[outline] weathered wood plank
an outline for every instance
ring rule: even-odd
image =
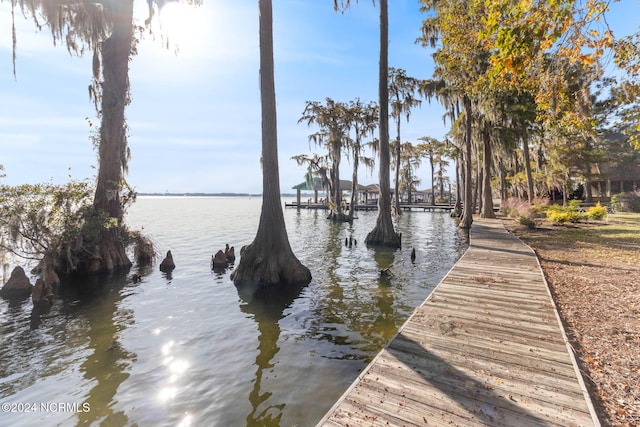
[[[397,376],[406,375],[408,371],[428,381],[451,382],[450,386],[454,388],[462,384],[466,387],[470,384],[475,384],[487,389],[503,390],[506,395],[517,395],[531,397],[553,395],[553,402],[563,402],[565,406],[575,407],[575,402],[582,394],[581,390],[569,376],[556,376],[551,373],[507,365],[495,360],[472,357],[468,355],[452,355],[444,351],[428,351],[412,359],[402,357],[402,363],[394,363],[395,360],[382,357],[370,372],[376,372],[375,369],[393,368],[397,369]],[[483,381],[471,380],[473,372],[479,372],[482,376]],[[391,376],[392,372],[387,371],[387,375]],[[459,377],[466,381],[459,381]],[[389,353],[394,354],[390,349]]]
[[[467,372],[459,371],[443,371],[427,379],[420,375],[416,375],[416,371],[402,364],[383,358],[375,367],[371,373],[377,375],[380,380],[372,387],[386,391],[385,397],[394,394],[402,396],[404,404],[403,409],[414,409],[426,406],[448,412],[456,412],[460,404],[476,416],[483,414],[480,418],[485,422],[493,422],[492,418],[483,412],[483,408],[491,408],[496,415],[501,414],[510,421],[508,425],[523,425],[533,416],[548,424],[570,425],[577,420],[590,420],[589,415],[573,405],[574,399],[552,389],[538,389],[523,395],[522,390],[533,390],[533,387],[525,389],[519,388],[519,384],[506,379],[491,377],[488,373],[484,382],[477,382],[467,377]],[[554,406],[560,406],[564,408],[563,412],[557,414],[547,409]],[[371,381],[362,386],[372,388]],[[451,406],[452,400],[457,405]]]
[[[600,425],[566,342],[566,338],[537,260],[531,249],[506,232],[499,221],[481,220],[474,223],[471,232],[470,248],[422,305],[418,308],[392,341],[381,351],[319,424],[329,426],[450,425],[470,426],[481,425],[523,426],[536,425],[580,426]]]

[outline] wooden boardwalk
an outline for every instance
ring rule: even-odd
[[[536,256],[530,248],[505,230],[500,220],[475,220],[471,230],[469,249],[422,305],[418,308],[393,339],[373,360],[318,425],[329,426],[407,426],[411,425],[446,426],[600,426],[579,373]]]

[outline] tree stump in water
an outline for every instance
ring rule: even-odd
[[[13,269],[13,270],[8,281],[0,290],[0,296],[9,299],[24,299],[30,297],[32,290],[32,286],[22,267],[18,266]]]
[[[173,260],[171,251],[167,251],[166,257],[164,258],[159,267],[160,271],[163,272],[167,273],[173,271],[175,268],[175,264]]]

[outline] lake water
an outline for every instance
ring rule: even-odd
[[[353,224],[327,222],[325,211],[284,209],[291,249],[312,272],[313,280],[291,304],[266,306],[242,301],[229,278],[230,270],[220,274],[210,270],[211,255],[228,243],[238,250],[255,237],[261,206],[261,198],[198,198],[140,197],[127,213],[127,224],[151,237],[161,254],[171,249],[177,268],[169,276],[157,270],[159,262],[140,271],[135,265],[128,274],[86,280],[82,292],[63,291],[39,329],[29,330],[30,300],[12,306],[0,299],[0,425],[21,426],[89,425],[102,426],[310,426],[317,422],[444,276],[466,249],[466,240],[447,213],[404,212],[397,225],[403,236],[402,250],[367,249],[363,241],[375,222],[376,212],[360,212]],[[131,277],[135,272],[143,275],[142,282],[133,285]],[[346,247],[344,241],[350,235],[358,241],[357,245]],[[381,277],[379,271],[390,268],[390,278]],[[411,247],[416,249],[416,263],[410,261]]]

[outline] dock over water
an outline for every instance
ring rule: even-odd
[[[426,203],[403,204],[400,205],[400,209],[404,211],[442,212],[450,212],[454,209],[454,205],[448,204],[436,204],[434,205]],[[295,202],[285,203],[285,208],[328,210],[329,206],[325,203],[319,203],[303,202],[299,203]],[[355,211],[378,211],[378,205],[374,203],[369,203],[367,204],[359,204],[355,206]],[[344,209],[347,210],[348,206]]]
[[[327,426],[395,426],[411,425],[472,426],[600,426],[537,259],[531,248],[507,232],[499,220],[478,219],[470,230],[470,247],[431,294],[413,314],[387,346],[377,355],[318,425]]]

